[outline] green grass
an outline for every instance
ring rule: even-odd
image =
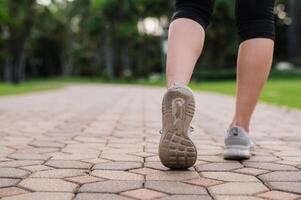
[[[52,78],[36,79],[28,81],[26,81],[18,85],[14,85],[0,82],[0,96],[12,95],[16,95],[28,93],[45,91],[50,90],[59,89],[64,87],[69,84],[81,84],[100,83],[104,83],[103,79],[94,78],[90,79],[90,78],[73,77],[71,78]]]
[[[44,91],[49,90],[51,90],[61,88],[63,87],[63,84],[61,83],[49,81],[44,82],[40,81],[29,81],[18,85],[14,85],[10,84],[0,83],[0,96],[7,95],[15,95],[27,93]]]
[[[265,102],[280,106],[285,106],[293,108],[297,108],[301,109],[301,78],[297,79],[273,79],[269,80],[264,89],[260,99],[263,102]],[[223,81],[221,82],[207,82],[200,84],[194,82],[190,85],[192,89],[196,90],[221,93],[228,95],[235,95],[235,81]]]
[[[264,89],[260,101],[268,103],[292,108],[296,108],[301,109],[301,78],[298,77],[294,78],[271,78],[268,82]],[[102,79],[76,78],[54,78],[50,79],[41,79],[30,81],[28,81],[17,86],[15,86],[8,84],[0,83],[0,95],[12,95],[51,90],[61,88],[69,84],[76,84],[74,83],[87,84],[92,83],[96,84],[103,83],[107,83]],[[220,93],[228,95],[235,95],[235,81],[217,81],[215,82],[203,82],[201,83],[193,82],[190,84],[191,88],[197,91],[204,91]],[[164,86],[164,80],[160,79],[152,80],[141,79],[132,81],[124,80],[120,80],[111,83],[124,84],[133,84],[153,86]]]

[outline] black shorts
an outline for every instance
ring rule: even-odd
[[[249,39],[256,38],[269,38],[275,41],[275,22],[273,12],[275,0],[236,0],[236,5],[235,12],[236,22],[241,42]],[[210,20],[213,10],[214,4],[214,0],[176,0],[176,10],[173,16],[173,20],[180,18],[188,18],[197,22],[206,30]]]

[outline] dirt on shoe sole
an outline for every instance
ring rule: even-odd
[[[159,146],[159,157],[163,165],[171,169],[186,169],[194,165],[197,159],[197,150],[195,146],[191,140],[188,136],[190,125],[192,119],[195,111],[195,103],[194,99],[193,94],[188,88],[179,86],[175,86],[170,88],[164,96],[162,105],[163,127],[161,139]]]

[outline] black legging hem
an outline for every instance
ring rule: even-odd
[[[172,18],[172,22],[173,21],[177,19],[183,18],[190,19],[196,22],[202,26],[204,30],[206,30],[208,25],[202,18],[203,17],[198,16],[195,12],[191,12],[186,10],[186,11],[184,10],[180,10],[182,11],[176,11],[173,16]]]
[[[236,0],[235,15],[238,29],[238,33],[240,38],[240,43],[246,40],[256,38],[267,38],[275,41],[275,27],[273,11],[275,0]],[[176,0],[176,10],[172,18],[172,22],[173,21],[180,18],[187,18],[193,20],[202,26],[206,30],[210,20],[213,10],[214,0]]]
[[[258,22],[242,24],[238,25],[238,32],[240,36],[240,43],[244,42],[246,40],[257,38],[265,38],[270,39],[274,41],[275,39],[275,25],[273,21],[261,21],[263,22]]]

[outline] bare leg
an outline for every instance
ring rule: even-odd
[[[259,98],[262,89],[268,77],[269,72],[271,67],[273,56],[274,43],[272,39],[259,38],[244,41],[239,47],[239,51],[237,65],[237,86],[236,109],[234,118],[231,125],[237,125],[243,127],[249,133],[249,126],[251,117]]]
[[[198,59],[202,51],[205,37],[205,32],[203,28],[196,22],[192,20],[184,18],[180,18],[172,22],[170,26],[169,33],[168,49],[167,62],[166,76],[167,82],[167,87],[171,87],[174,83],[178,83],[182,85],[187,85],[190,81],[193,70]]]

